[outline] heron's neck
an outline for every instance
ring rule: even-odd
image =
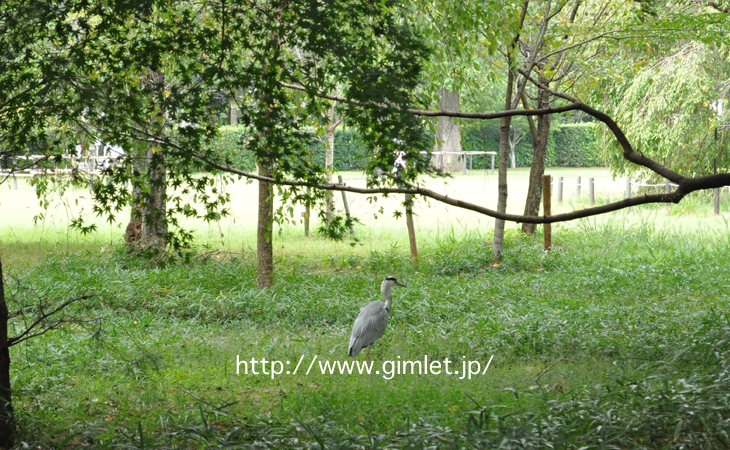
[[[390,312],[392,304],[391,286],[384,284],[381,287],[381,292],[383,296],[385,299],[385,307],[388,312]]]

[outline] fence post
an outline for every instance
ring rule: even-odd
[[[467,160],[466,155],[461,155],[461,156],[463,159],[463,174],[466,175],[467,173]]]
[[[14,190],[18,190],[18,185],[17,178],[14,173],[13,176],[13,182]]]
[[[577,179],[577,188],[576,192],[578,197],[580,197],[581,193],[581,176],[578,176]]]
[[[545,218],[551,214],[551,175],[542,175],[543,199],[543,210]],[[548,252],[551,248],[551,224],[547,223],[543,224],[544,230],[544,250]]]
[[[626,178],[626,182],[625,199],[627,199],[631,198],[631,180],[630,178]]]
[[[594,178],[589,178],[589,189],[590,205],[594,205],[595,201],[594,190]]]
[[[670,180],[666,178],[665,183],[665,194],[670,194],[671,190]],[[668,202],[665,204],[668,206],[671,204]]]
[[[561,204],[563,200],[563,177],[561,176],[562,177],[558,177],[557,195],[558,203]]]
[[[491,173],[493,176],[494,172],[494,154],[491,154]]]
[[[720,188],[715,188],[713,189],[714,199],[714,213],[716,214],[720,214]]]
[[[473,170],[473,154],[469,154],[469,170]]]

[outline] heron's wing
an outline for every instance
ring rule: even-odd
[[[351,336],[348,354],[355,357],[361,350],[361,349],[370,345],[383,335],[387,325],[389,314],[385,308],[385,304],[380,301],[374,301],[364,307],[358,316],[354,324]]]

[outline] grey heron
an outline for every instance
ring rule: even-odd
[[[392,302],[391,288],[394,286],[407,287],[406,285],[399,282],[392,276],[387,276],[381,284],[381,292],[386,302],[378,301],[373,301],[362,309],[354,323],[349,345],[348,356],[354,357],[358,355],[363,348],[368,347],[368,361],[370,358],[370,346],[379,338],[383,335],[389,318]]]

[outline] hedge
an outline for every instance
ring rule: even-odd
[[[589,167],[606,165],[597,146],[593,123],[572,123],[552,125],[546,156],[546,166]],[[479,127],[465,127],[462,131],[462,146],[465,151],[492,151],[497,152],[499,147],[499,124],[495,122],[486,122]],[[515,157],[517,167],[530,167],[532,160],[533,144],[531,135],[529,131],[520,141],[516,148]],[[489,159],[477,161],[476,156],[474,162],[475,168],[486,168],[489,163]]]
[[[546,166],[588,167],[606,165],[597,146],[593,123],[554,124],[551,131],[546,158]],[[252,172],[255,168],[255,156],[240,146],[240,139],[245,130],[244,126],[225,126],[220,128],[221,136],[212,146],[216,153],[233,167]],[[366,150],[355,130],[346,128],[336,130],[335,141],[334,168],[338,171],[363,170],[366,165]],[[465,151],[498,151],[499,143],[498,122],[485,122],[478,127],[462,127],[462,146]],[[529,167],[532,160],[532,139],[529,131],[518,144],[516,150],[516,166],[521,167]],[[310,146],[313,163],[324,165],[325,147],[324,140],[313,137]],[[473,169],[489,168],[491,158],[486,155],[473,157]]]
[[[247,150],[240,145],[242,137],[246,130],[244,126],[224,126],[220,128],[221,136],[209,147],[233,168],[249,171],[255,170],[256,162],[253,153]],[[334,166],[337,171],[362,170],[366,165],[365,148],[362,144],[357,133],[351,129],[336,130],[335,137],[335,145]],[[312,154],[312,162],[323,165],[325,160],[325,147],[324,138],[320,139],[313,137],[309,147]]]

